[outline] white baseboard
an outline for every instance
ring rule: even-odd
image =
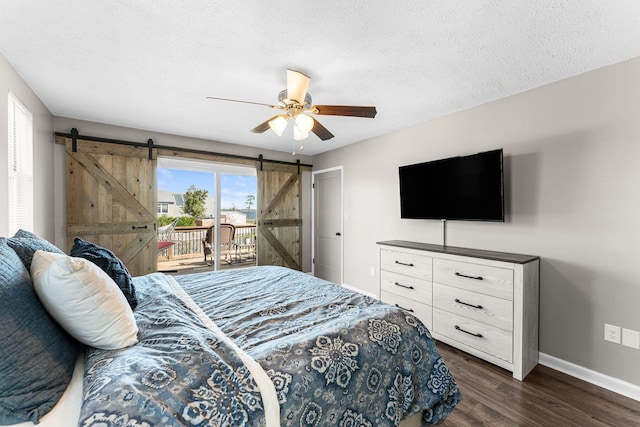
[[[614,392],[625,396],[635,400],[640,401],[640,386],[635,385],[627,382],[583,367],[543,353],[539,353],[539,359],[538,363],[561,372]]]
[[[377,295],[372,293],[367,292],[358,288],[351,286],[347,284],[343,283],[341,286],[352,291],[358,292],[359,293],[370,297],[375,299],[379,299]]]

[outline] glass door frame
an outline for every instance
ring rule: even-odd
[[[255,176],[257,172],[255,167],[225,163],[220,163],[204,160],[185,158],[158,156],[157,168],[186,170],[209,173],[213,174],[214,180],[213,186],[215,194],[214,201],[214,210],[215,210],[213,243],[214,251],[213,262],[212,266],[215,271],[220,271],[220,252],[219,247],[220,237],[221,211],[222,175],[230,175]]]

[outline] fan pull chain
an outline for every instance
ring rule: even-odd
[[[295,139],[292,143],[292,153],[291,151],[292,156],[296,156],[297,154],[302,152],[304,150],[304,146],[302,145],[300,145],[298,150],[296,152],[296,144]]]

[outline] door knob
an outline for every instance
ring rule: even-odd
[[[341,234],[342,233],[338,232],[337,231],[336,236],[341,236]]]

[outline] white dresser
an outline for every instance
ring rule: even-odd
[[[379,256],[380,299],[411,312],[429,328],[434,338],[509,370],[513,372],[513,377],[521,381],[537,364],[538,354],[539,257],[533,256],[402,241],[378,242]]]

